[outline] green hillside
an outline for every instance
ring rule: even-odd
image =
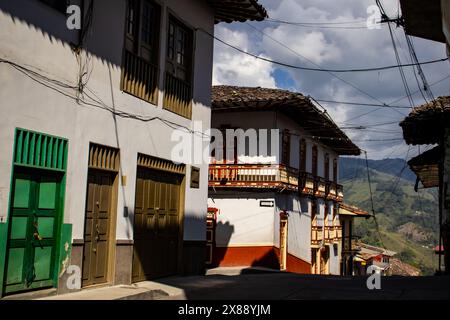
[[[419,193],[414,191],[414,183],[411,173],[405,166],[404,160],[398,159],[388,159],[384,160],[370,160],[370,171],[376,220],[379,226],[378,231],[374,219],[355,219],[355,234],[360,235],[363,241],[367,243],[380,246],[384,245],[387,249],[397,252],[397,258],[404,262],[412,265],[421,269],[423,275],[432,275],[437,268],[437,258],[434,254],[432,249],[438,242],[438,206],[437,189],[419,189]],[[343,158],[341,162],[341,181],[344,186],[345,202],[357,206],[370,212],[371,206],[369,187],[365,163],[357,159]]]

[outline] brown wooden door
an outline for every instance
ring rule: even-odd
[[[105,283],[107,281],[108,265],[108,255],[110,226],[111,204],[113,177],[110,173],[93,170],[89,170],[88,177],[87,197],[85,221],[84,244],[83,269],[83,286]]]
[[[280,215],[280,270],[286,270],[287,266],[287,239],[288,225],[288,221],[287,217],[284,213]]]
[[[172,275],[177,272],[177,265],[179,237],[180,191],[181,177],[177,175],[143,168],[138,168],[136,191],[136,198],[134,222],[134,247],[132,271],[132,281],[135,282]]]
[[[321,258],[320,265],[320,274],[325,275],[329,274],[328,269],[329,251],[327,246],[326,249],[322,252],[321,253],[320,260]]]

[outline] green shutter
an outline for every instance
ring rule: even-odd
[[[66,171],[68,141],[62,138],[49,135],[21,129],[16,129],[14,157],[14,164],[18,165],[62,171]]]

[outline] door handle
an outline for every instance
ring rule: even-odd
[[[96,238],[95,236],[96,241],[99,241],[100,239],[100,233],[99,226],[100,225],[96,224]]]

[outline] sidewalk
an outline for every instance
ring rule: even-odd
[[[182,289],[160,283],[150,281],[146,281],[131,285],[110,286],[106,287],[89,289],[85,289],[78,292],[53,296],[37,299],[38,300],[155,300],[168,299],[176,297],[179,299],[185,299],[184,290]]]

